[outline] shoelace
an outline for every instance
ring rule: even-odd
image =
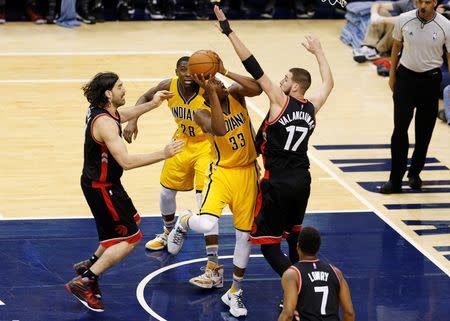
[[[177,245],[179,245],[181,242],[183,238],[184,233],[185,234],[180,227],[176,227],[178,228],[176,229],[174,237],[173,242],[174,243]]]
[[[238,307],[239,308],[245,308],[244,302],[243,304],[242,291],[239,295],[233,294],[235,296]]]

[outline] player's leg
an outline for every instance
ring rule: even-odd
[[[246,168],[233,169],[232,174],[234,175],[229,175],[230,188],[232,192],[232,200],[229,205],[233,215],[233,219],[236,237],[233,259],[234,270],[233,271],[233,281],[231,287],[222,297],[222,301],[230,307],[229,311],[233,316],[238,317],[247,315],[247,311],[243,299],[243,294],[242,283],[249,259],[251,250],[251,244],[249,240],[249,233],[252,227],[254,218],[253,214],[255,206],[258,188],[257,179],[258,174],[256,167],[250,166]]]
[[[191,166],[191,154],[188,149],[181,153],[165,161],[160,180],[162,187],[160,191],[160,210],[163,222],[163,230],[161,234],[157,234],[155,238],[146,243],[146,249],[151,250],[161,250],[165,248],[167,244],[167,238],[170,232],[173,228],[176,222],[175,216],[176,208],[176,197],[177,191],[187,191],[193,189],[194,177],[194,171]]]
[[[286,239],[289,249],[289,258],[292,264],[299,262],[299,255],[297,249],[298,238],[304,218],[310,194],[311,177],[308,169],[300,169],[291,172],[292,176],[287,178],[286,188],[289,192],[283,202],[285,210],[287,213],[285,232],[289,233]]]
[[[213,169],[207,184],[204,189],[203,202],[200,214],[187,213],[179,217],[175,226],[169,235],[168,240],[168,251],[172,254],[177,254],[181,249],[186,232],[190,229],[203,234],[211,231],[217,223],[225,204],[228,204],[230,199],[229,192],[226,182],[226,170],[219,167],[217,169]]]
[[[83,274],[78,276],[66,284],[66,288],[81,302],[90,309],[97,312],[102,312],[104,308],[101,298],[101,293],[98,284],[98,278],[108,269],[127,256],[140,240],[142,235],[136,223],[135,218],[136,211],[124,189],[121,185],[112,185],[98,184],[99,186],[90,187],[82,184],[82,188],[87,201],[95,218],[100,241],[100,246],[96,252],[97,259]]]
[[[251,235],[251,243],[261,245],[261,252],[274,271],[281,276],[284,272],[291,264],[289,258],[285,256],[281,249],[280,243],[281,243],[285,225],[286,213],[281,210],[281,200],[280,195],[286,190],[284,187],[280,190],[275,181],[274,174],[268,179],[262,179],[260,183],[260,189],[255,210],[255,220]]]

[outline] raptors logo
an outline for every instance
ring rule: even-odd
[[[116,227],[115,225],[115,230],[117,234],[123,236],[127,235],[128,231],[127,227],[123,225],[117,225]]]

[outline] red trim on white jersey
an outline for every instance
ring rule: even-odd
[[[288,96],[287,95],[286,100],[282,108],[282,109],[275,119],[267,123],[270,125],[275,124],[273,123],[277,122],[280,117],[284,112],[287,106],[290,99],[290,96]],[[270,119],[270,116],[269,117]]]
[[[288,268],[291,269],[297,272],[298,282],[297,287],[298,285],[298,294],[300,294],[302,283],[301,273],[299,269],[293,265]]]

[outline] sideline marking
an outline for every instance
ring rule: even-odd
[[[163,50],[161,51],[96,51],[62,52],[4,52],[0,53],[0,57],[28,56],[85,56],[108,55],[170,55],[191,54],[191,51],[183,50]]]
[[[90,81],[90,79],[0,79],[0,84],[17,84],[40,83],[45,84],[48,83],[84,83]],[[128,82],[157,82],[167,79],[165,78],[121,78],[121,80]]]

